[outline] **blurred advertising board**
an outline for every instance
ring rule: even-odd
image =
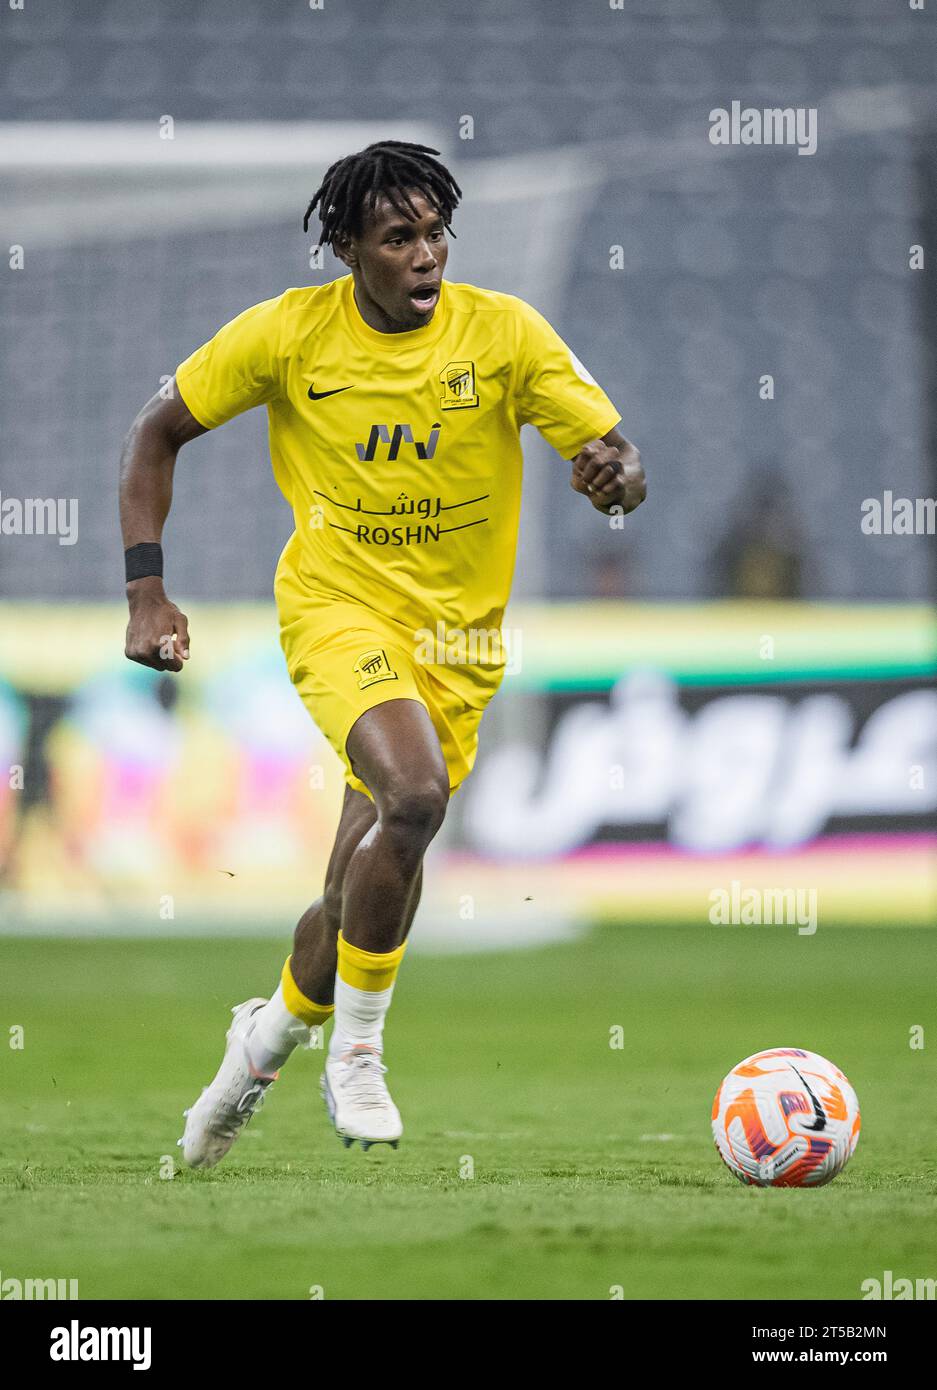
[[[937,802],[937,631],[929,609],[904,605],[640,604],[606,601],[511,606],[506,621],[507,675],[482,724],[479,758],[430,854],[420,930],[443,946],[514,944],[566,934],[586,920],[709,922],[714,893],[737,907],[749,888],[814,891],[827,923],[931,924],[937,916],[934,849]],[[6,604],[0,612],[0,926],[7,930],[279,931],[319,894],[342,798],[341,766],[291,689],[277,641],[275,615],[270,605],[191,605],[193,660],[180,677],[150,672],[123,659],[124,610],[117,606]]]

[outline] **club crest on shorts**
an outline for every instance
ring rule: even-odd
[[[475,364],[471,361],[455,361],[447,364],[439,375],[444,391],[439,403],[441,409],[454,409],[476,407],[479,403],[476,391]]]
[[[353,669],[358,678],[359,688],[364,689],[380,681],[397,679],[397,673],[391,668],[384,649],[372,649],[359,655],[354,664]]]

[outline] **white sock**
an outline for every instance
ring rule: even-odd
[[[356,1045],[367,1045],[382,1053],[384,1020],[391,1001],[394,985],[380,991],[366,991],[350,985],[337,976],[335,984],[335,1005],[334,1024],[329,1046],[329,1059],[336,1060]]]
[[[287,1009],[281,983],[272,997],[254,1016],[254,1025],[248,1037],[248,1052],[251,1065],[259,1072],[268,1075],[280,1068],[295,1048],[309,1041],[310,1028]]]

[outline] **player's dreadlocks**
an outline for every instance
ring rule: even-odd
[[[409,142],[388,140],[375,143],[356,154],[344,157],[328,169],[305,214],[303,228],[307,231],[310,218],[318,205],[322,228],[317,245],[329,244],[335,249],[336,239],[344,235],[361,235],[365,207],[373,211],[378,197],[383,193],[402,216],[416,219],[417,212],[407,192],[409,188],[419,191],[441,216],[448,232],[454,236],[449,223],[461,196],[461,190],[446,167],[433,158],[440,151]]]

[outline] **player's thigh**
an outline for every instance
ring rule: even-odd
[[[403,698],[389,700],[362,713],[349,731],[346,742],[346,753],[354,774],[370,789],[381,817],[398,817],[432,825],[433,831],[441,824],[449,799],[449,773],[439,737],[426,705],[415,699]]]

